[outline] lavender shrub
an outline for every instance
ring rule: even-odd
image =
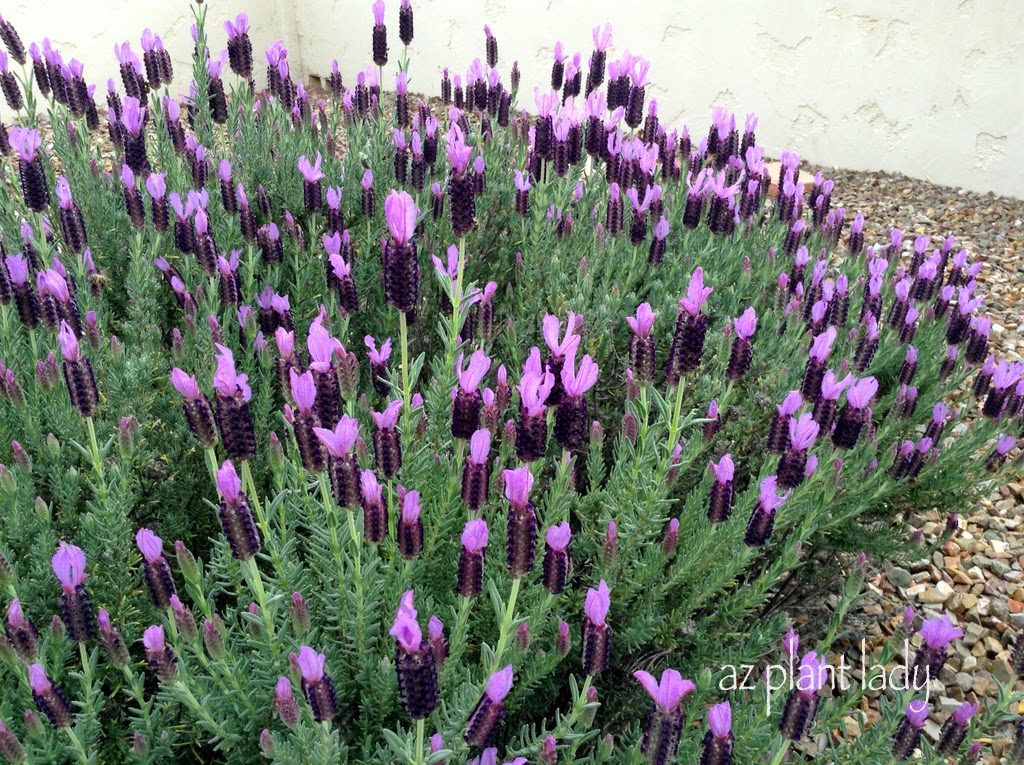
[[[159,35],[142,32],[142,59],[127,41],[116,46],[120,77],[99,90],[46,39],[25,49],[11,20],[0,17],[0,80],[14,123],[0,126],[6,192],[0,196],[0,423],[1,467],[0,579],[6,600],[0,699],[0,756],[11,762],[409,762],[780,762],[793,750],[811,759],[823,733],[837,762],[966,755],[1006,720],[1016,698],[1009,683],[995,702],[934,714],[915,689],[888,691],[880,719],[857,738],[837,734],[867,691],[830,688],[825,675],[864,578],[861,550],[884,562],[931,554],[903,521],[910,508],[937,507],[956,530],[955,510],[1019,467],[1024,368],[990,354],[976,261],[952,239],[865,244],[862,218],[832,205],[832,181],[800,182],[798,155],[786,152],[775,175],[756,141],[757,118],[716,109],[706,136],[661,122],[643,57],[612,53],[612,28],[595,28],[589,56],[556,43],[550,83],[522,89],[517,64],[499,61],[498,31],[485,27],[479,59],[439,77],[441,102],[415,97],[409,70],[414,6],[374,3],[366,37],[374,63],[346,84],[335,60],[324,99],[306,90],[279,40],[256,62],[244,13],[218,27],[196,3],[192,79],[175,72]],[[833,620],[802,656],[775,603],[781,585],[826,553],[848,562]],[[917,624],[912,612],[880,657],[891,662],[907,637],[917,651],[912,672],[936,679],[961,632],[946,616]],[[795,683],[766,711],[764,677],[748,688],[728,688],[728,666],[775,664],[781,656]],[[921,735],[929,713],[942,728],[937,742]],[[1024,675],[1024,648],[1011,662]]]

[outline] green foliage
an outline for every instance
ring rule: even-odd
[[[47,354],[61,358],[54,328],[23,326],[15,302],[0,303],[0,353],[7,373],[0,413],[5,468],[0,469],[5,598],[16,598],[41,632],[36,660],[73,703],[74,725],[62,730],[33,724],[26,661],[4,642],[0,716],[22,741],[31,762],[409,762],[467,762],[466,723],[494,671],[511,663],[516,678],[493,742],[506,757],[537,761],[549,735],[564,763],[639,762],[641,731],[650,703],[631,673],[676,668],[696,682],[675,762],[697,761],[711,703],[731,701],[737,763],[781,751],[777,710],[764,715],[765,684],[723,691],[723,667],[772,663],[787,620],[776,600],[822,558],[847,562],[862,550],[881,563],[926,554],[902,518],[912,508],[961,509],[1011,469],[984,470],[996,436],[1020,425],[978,416],[968,396],[916,477],[892,478],[894,446],[920,437],[934,403],[955,398],[972,369],[962,363],[944,378],[945,321],[919,300],[917,412],[905,417],[897,379],[908,344],[883,320],[878,353],[858,375],[879,380],[869,423],[853,449],[841,449],[823,432],[810,450],[818,468],[788,494],[765,547],[743,542],[762,484],[780,465],[765,443],[778,403],[801,384],[811,339],[800,302],[786,310],[776,284],[793,259],[782,250],[787,231],[767,199],[729,235],[681,223],[688,188],[680,178],[658,177],[670,232],[663,264],[647,263],[647,238],[635,247],[626,232],[611,237],[600,223],[610,198],[602,162],[589,158],[561,178],[548,167],[534,182],[526,216],[516,213],[512,169],[527,167],[526,123],[497,127],[486,141],[476,114],[466,139],[487,168],[473,232],[456,241],[447,214],[433,218],[430,182],[448,183],[444,150],[422,189],[406,188],[423,212],[415,235],[421,272],[418,307],[405,324],[383,295],[379,238],[388,234],[382,203],[394,181],[391,107],[360,117],[333,101],[325,112],[295,121],[279,102],[239,81],[229,94],[228,125],[215,124],[205,97],[191,110],[192,133],[209,154],[209,226],[220,252],[238,251],[242,303],[253,307],[265,286],[289,298],[298,351],[317,317],[359,362],[359,384],[342,402],[363,436],[355,449],[360,468],[373,471],[371,413],[400,397],[402,469],[383,485],[391,525],[383,543],[367,543],[360,509],[339,507],[324,473],[304,469],[272,338],[222,297],[221,280],[179,249],[172,231],[133,228],[118,179],[122,150],[111,167],[82,119],[51,100],[48,185],[65,176],[86,224],[95,273],[64,239],[55,203],[46,222],[26,209],[15,187],[19,160],[11,155],[0,165],[9,189],[0,199],[0,227],[6,253],[35,250],[42,269],[54,258],[65,266],[82,316],[94,310],[98,328],[81,341],[101,393],[98,414],[83,419],[71,404],[61,377],[46,372]],[[508,522],[501,470],[517,467],[514,432],[519,396],[488,422],[494,433],[489,500],[476,515],[461,502],[466,443],[450,436],[457,358],[482,349],[494,361],[485,385],[499,389],[499,363],[513,386],[532,346],[544,347],[541,319],[580,315],[581,348],[601,369],[589,395],[590,442],[574,452],[549,443],[545,457],[531,464],[537,527],[571,524],[573,566],[567,590],[554,595],[541,584],[542,535],[533,573],[513,580],[503,554]],[[220,529],[214,473],[227,456],[222,444],[205,448],[193,437],[167,373],[179,366],[210,393],[216,343],[229,347],[251,387],[258,456],[236,465],[263,544],[257,557],[239,562]],[[422,628],[431,614],[443,621],[449,655],[438,671],[440,704],[419,727],[400,706],[391,627],[402,593],[412,589]],[[61,592],[48,563],[59,540],[72,541],[88,554],[88,596],[107,611],[132,653],[123,666],[93,641],[75,646],[52,621]],[[325,213],[305,211],[297,160],[321,154],[326,185],[341,188],[360,310],[345,314],[328,279]],[[840,326],[829,363],[842,376],[862,339],[864,256],[840,252],[830,232],[815,227],[802,242],[827,265],[827,279],[849,278],[849,320]],[[712,289],[702,364],[675,386],[663,381],[678,305],[697,267]],[[295,655],[305,645],[325,654],[339,706],[333,721],[318,723],[298,693],[299,719],[287,726],[274,706],[274,686],[282,676],[301,686]],[[215,162],[230,161],[234,183],[243,185],[259,222],[281,225],[284,261],[269,264],[221,202]],[[611,587],[611,666],[594,676],[582,673],[580,642],[586,592],[603,580]],[[151,163],[184,202],[193,183],[192,160],[173,149],[159,92],[150,93],[147,144]],[[829,735],[826,761],[881,762],[908,698],[896,696],[859,740]],[[153,606],[133,539],[142,526],[162,536],[184,612]],[[481,595],[468,599],[455,594],[462,528],[470,518],[484,517],[490,530]],[[627,317],[646,301],[656,313],[655,381],[627,381]],[[826,654],[859,594],[861,571],[856,563],[845,582],[833,574],[815,583],[842,601],[813,649]],[[736,461],[734,510],[724,523],[709,522],[710,462],[727,453]],[[733,320],[750,305],[758,312],[752,367],[738,380],[727,379]],[[404,490],[421,492],[424,550],[406,560],[395,539]],[[139,641],[145,627],[163,624],[177,670],[158,680]],[[835,732],[860,699],[857,690],[823,701],[812,734]],[[365,336],[396,343],[379,395],[363,347]],[[971,736],[992,733],[1015,698],[1009,689],[972,722]],[[480,331],[480,291],[495,282],[493,332]],[[430,256],[445,257],[456,245],[461,281],[433,271]],[[376,212],[363,215],[360,181],[366,168],[374,173]],[[178,295],[152,264],[162,257],[182,276]],[[214,28],[198,5],[199,52]],[[210,76],[197,53],[197,92],[205,93]],[[437,733],[445,748],[428,754],[424,737]],[[256,189],[264,187],[270,213],[258,212]],[[571,646],[559,646],[560,623],[569,624]],[[301,594],[311,618],[296,611],[295,594]],[[706,416],[713,400],[721,413],[717,425]],[[23,220],[33,228],[28,243],[19,238]],[[894,301],[891,282],[882,291],[886,308]],[[343,135],[347,151],[331,151]]]

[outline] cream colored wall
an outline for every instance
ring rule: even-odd
[[[88,82],[97,84],[98,104],[102,107],[107,78],[113,76],[121,88],[114,45],[128,40],[141,59],[140,35],[143,29],[148,27],[161,36],[172,57],[174,68],[173,94],[187,92],[191,77],[193,43],[189,32],[194,21],[190,2],[182,0],[4,0],[2,10],[3,16],[15,25],[27,49],[31,42],[48,37],[66,61],[74,57],[85,63],[85,76]],[[208,4],[208,34],[211,49],[218,51],[225,47],[226,39],[221,23],[241,11],[249,13],[257,71],[261,80],[265,68],[262,51],[277,38],[294,38],[294,26],[287,23],[286,3],[275,0],[214,0]]]
[[[489,23],[499,39],[501,69],[506,77],[513,58],[520,59],[525,94],[549,78],[551,48],[557,38],[589,57],[591,27],[610,19],[614,27],[613,53],[627,48],[652,60],[653,95],[659,102],[663,118],[703,133],[713,104],[760,114],[759,138],[773,154],[792,148],[812,162],[856,168],[892,170],[946,184],[1024,197],[1024,28],[1020,0],[811,0],[710,2],[706,0],[472,0],[413,0],[417,33],[411,49],[413,89],[436,95],[441,68],[464,69],[474,57],[483,57],[483,23]],[[116,70],[113,42],[137,38],[145,25],[164,35],[180,72],[190,51],[190,11],[184,0],[169,2],[7,0],[3,13],[19,27],[26,42],[46,35],[85,61],[87,78],[103,81]],[[244,8],[251,14],[257,69],[262,80],[262,51],[272,39],[283,38],[290,47],[293,70],[324,76],[333,57],[339,58],[347,83],[370,61],[370,0],[208,0],[216,50],[224,43],[219,22]],[[386,0],[392,55],[388,82],[395,72],[398,0]]]
[[[441,66],[464,69],[474,57],[484,58],[482,25],[488,22],[498,39],[503,74],[518,57],[527,89],[549,80],[551,48],[557,39],[589,57],[592,27],[609,20],[614,25],[613,51],[627,49],[652,60],[653,94],[667,119],[705,130],[713,104],[760,115],[759,138],[773,154],[789,148],[818,163],[861,169],[892,170],[946,184],[1024,197],[1024,8],[1020,0],[832,0],[732,0],[486,0],[475,2],[413,0],[417,33],[411,48],[413,86],[436,95]],[[371,19],[368,0],[303,0],[297,20],[300,45],[307,66],[322,73],[336,55],[348,80],[369,61]],[[397,0],[388,0],[387,22],[393,47],[397,41]]]

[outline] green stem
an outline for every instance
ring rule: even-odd
[[[416,747],[415,752],[414,765],[422,765],[425,763],[424,754],[425,719],[420,717],[416,724]]]
[[[457,665],[465,649],[468,620],[472,600],[467,597],[460,597],[457,618],[450,645],[450,653],[442,668],[439,682],[443,683],[443,681],[450,666]]]
[[[82,742],[74,730],[71,726],[65,726],[64,730],[66,731],[76,755],[76,759],[82,763],[88,764],[90,761],[87,753]]]
[[[99,497],[101,504],[106,505],[107,493],[107,489],[104,470],[95,429],[93,417],[85,417],[92,457],[93,467],[97,480]]]
[[[769,765],[780,765],[783,761],[791,743],[789,738],[784,739],[782,744],[776,752]]]
[[[215,449],[213,446],[207,446],[204,451],[204,455],[207,468],[211,478],[216,485],[217,459]]]
[[[493,665],[489,671],[488,676],[500,668],[502,659],[512,637],[512,623],[514,619],[515,608],[520,588],[522,577],[517,577],[513,579],[499,633],[499,639],[496,647]]]
[[[347,517],[348,526],[352,548],[352,557],[356,603],[356,648],[357,656],[361,656],[363,648],[363,632],[364,606],[361,564],[361,540],[355,526],[354,511],[337,507],[330,490],[326,472],[320,472],[319,477],[319,486],[322,502],[329,518],[329,525],[339,579],[342,574],[342,561],[340,543],[337,536],[337,513],[342,510]],[[339,587],[344,602],[344,587]]]
[[[243,564],[243,575],[248,579],[248,583],[256,599],[261,612],[265,628],[269,636],[272,647],[274,647],[275,628],[273,615],[270,611],[266,591],[263,583],[262,576],[258,568],[254,557],[249,557]]]
[[[410,378],[408,344],[408,330],[407,317],[405,312],[399,311],[399,318],[400,339],[401,351],[401,371],[402,383],[403,415],[406,417],[410,416],[411,383]]]

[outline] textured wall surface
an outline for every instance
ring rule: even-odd
[[[417,33],[411,49],[413,89],[435,95],[442,66],[463,71],[474,57],[483,57],[483,23],[488,22],[499,39],[501,69],[505,78],[514,57],[521,62],[525,106],[532,107],[532,85],[547,82],[553,43],[562,38],[568,51],[590,56],[592,27],[609,20],[614,25],[613,55],[625,48],[651,59],[652,94],[659,102],[663,119],[703,133],[713,104],[760,115],[759,138],[773,155],[788,148],[819,164],[896,171],[942,183],[1024,197],[1024,29],[1021,0],[791,0],[785,3],[740,0],[725,4],[700,0],[649,0],[643,4],[609,0],[413,0]],[[251,15],[260,72],[262,51],[271,39],[282,38],[290,46],[293,70],[324,76],[337,56],[347,83],[370,60],[370,0],[208,0],[215,50],[224,42],[219,22],[244,8]],[[171,3],[87,0],[73,5],[65,0],[9,0],[3,12],[19,26],[26,41],[47,35],[85,60],[89,78],[114,72],[113,41],[134,40],[145,25],[164,35],[180,67],[188,54],[190,13],[184,0]],[[388,0],[387,19],[393,49],[385,86],[389,85],[401,49],[397,36],[397,0]]]
[[[190,3],[185,0],[162,2],[158,0],[4,0],[0,12],[14,24],[27,48],[31,42],[47,37],[66,60],[77,58],[85,64],[85,77],[88,82],[97,84],[98,105],[105,108],[103,98],[108,77],[113,77],[121,88],[114,45],[129,40],[135,53],[141,57],[140,35],[143,29],[148,28],[161,36],[172,57],[174,68],[173,96],[187,91],[191,78],[193,43],[189,30],[194,21]],[[251,33],[258,67],[264,67],[262,51],[287,30],[294,31],[294,25],[285,22],[286,11],[293,4],[271,0],[214,0],[208,3],[208,32],[213,50],[218,51],[226,45],[222,22],[244,10],[249,14],[252,26]],[[4,115],[5,122],[11,122],[9,113]]]

